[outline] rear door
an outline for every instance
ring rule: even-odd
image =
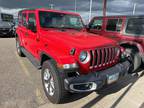
[[[30,11],[28,14],[28,26],[30,24],[34,24],[35,30],[33,30],[28,27],[28,37],[29,49],[32,55],[36,57],[37,55],[37,48],[38,50],[37,46],[38,42],[37,44],[37,31],[35,31],[36,29],[36,24],[37,26],[36,21],[36,16],[35,11]]]
[[[27,35],[28,37],[27,28],[27,13],[25,10],[24,13],[23,11],[19,17],[19,24],[18,31],[21,38],[21,41],[23,45],[26,49],[30,49],[28,47]]]
[[[117,40],[119,40],[121,36],[122,29],[123,25],[123,19],[121,18],[117,18],[113,17],[115,18],[108,17],[107,19],[106,17],[106,21],[103,34],[107,37],[110,38]]]
[[[127,18],[124,31],[123,30],[123,35],[122,39],[126,41],[131,41],[140,43],[140,44],[143,48],[144,50],[144,17],[142,16],[140,17],[131,17]]]

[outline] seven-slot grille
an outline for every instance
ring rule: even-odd
[[[107,64],[111,64],[111,63],[115,62],[116,56],[117,58],[118,50],[120,48],[114,47],[108,47],[106,48],[99,48],[94,50],[90,50],[91,59],[90,60],[90,68],[104,66]]]

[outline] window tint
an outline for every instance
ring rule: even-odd
[[[115,31],[120,32],[122,25],[122,19],[108,19],[106,29],[108,31]]]
[[[31,13],[29,14],[28,23],[34,23],[35,27],[36,25],[36,18],[34,13]]]
[[[41,27],[46,28],[58,28],[73,29],[77,29],[79,30],[83,28],[84,27],[81,19],[80,16],[73,15],[60,13],[56,12],[48,12],[40,11],[39,14],[40,19],[40,23]]]
[[[26,27],[27,23],[26,18],[26,14],[24,12],[22,15],[22,25]]]
[[[22,25],[22,13],[20,11],[18,19],[18,24],[21,25]]]
[[[130,18],[127,23],[126,32],[126,33],[130,34],[139,35],[144,35],[144,18]]]
[[[102,25],[103,21],[102,19],[96,19],[91,23],[90,28],[92,29],[101,30],[102,29]]]

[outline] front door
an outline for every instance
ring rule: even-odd
[[[32,11],[28,13],[28,38],[29,48],[32,55],[36,57],[37,55],[37,48],[38,50],[37,45],[37,37],[36,24],[36,17],[35,12]],[[32,26],[33,24],[33,28]]]

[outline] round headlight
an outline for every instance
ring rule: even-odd
[[[80,54],[79,58],[81,62],[83,62],[87,59],[88,53],[86,51],[82,51]]]

